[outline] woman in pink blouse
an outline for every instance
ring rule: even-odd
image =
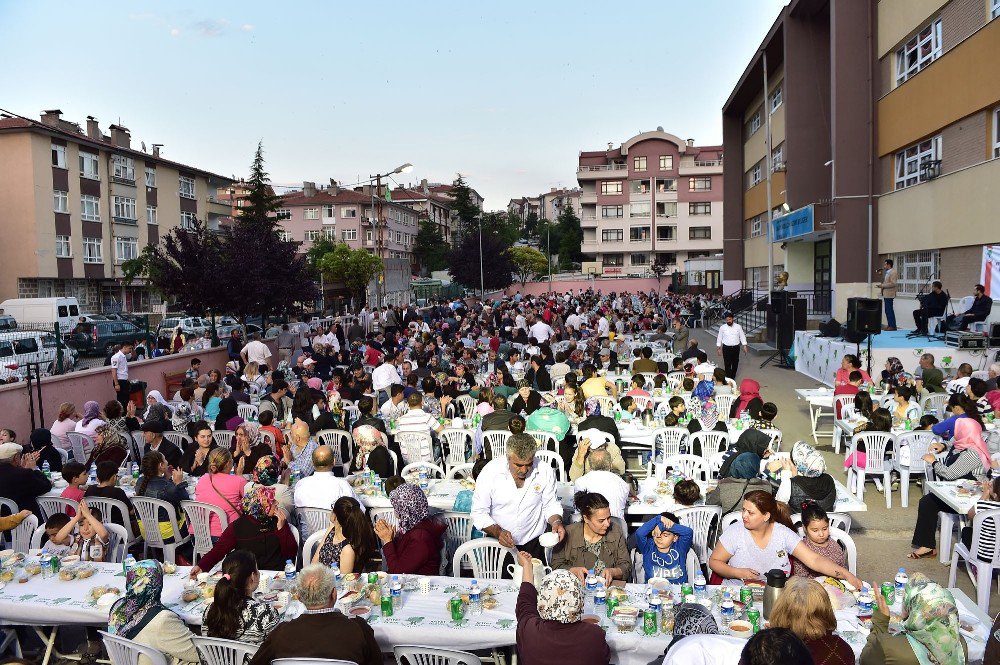
[[[208,472],[199,479],[195,491],[195,500],[221,507],[226,513],[230,524],[242,515],[240,508],[246,481],[243,476],[231,474],[233,462],[232,455],[228,449],[219,447],[212,450],[208,457]],[[222,534],[223,528],[217,517],[213,515],[210,522],[210,532],[214,542]]]

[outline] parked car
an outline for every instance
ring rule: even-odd
[[[0,331],[13,331],[17,330],[18,326],[17,322],[13,316],[9,315],[0,315]]]
[[[0,365],[5,367],[16,366],[12,371],[23,379],[26,374],[28,364],[39,363],[43,374],[55,374],[57,370],[57,340],[54,334],[41,331],[0,332]],[[70,371],[75,366],[78,355],[74,349],[63,348],[63,371]]]
[[[185,336],[196,335],[201,335],[211,327],[211,321],[200,317],[171,317],[161,321],[157,330],[157,336],[161,338],[170,338],[173,334],[173,332],[179,325]]]
[[[231,325],[223,325],[217,326],[217,334],[220,339],[225,341],[229,339],[233,330],[238,329],[240,330],[242,338],[246,341],[248,334],[261,333],[262,329],[258,326],[254,324],[249,324],[245,327],[235,324]]]
[[[83,355],[107,355],[114,346],[129,341],[136,341],[145,337],[149,343],[153,343],[155,339],[153,334],[148,334],[142,329],[129,322],[121,321],[97,321],[77,324],[66,343]]]

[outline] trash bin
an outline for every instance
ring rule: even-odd
[[[143,381],[134,381],[130,383],[130,389],[129,401],[133,403],[138,411],[143,411],[145,408],[145,392],[147,387],[147,383]]]

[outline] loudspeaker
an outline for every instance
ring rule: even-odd
[[[851,333],[870,334],[879,334],[881,330],[882,307],[881,302],[877,299],[855,297],[848,299],[848,310],[847,327]]]
[[[825,322],[821,323],[819,327],[820,337],[839,337],[841,333],[841,323],[832,317],[831,319]]]

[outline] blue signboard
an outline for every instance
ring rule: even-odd
[[[814,231],[814,214],[812,204],[790,212],[772,220],[772,231],[771,238],[772,242],[784,241],[809,234]]]

